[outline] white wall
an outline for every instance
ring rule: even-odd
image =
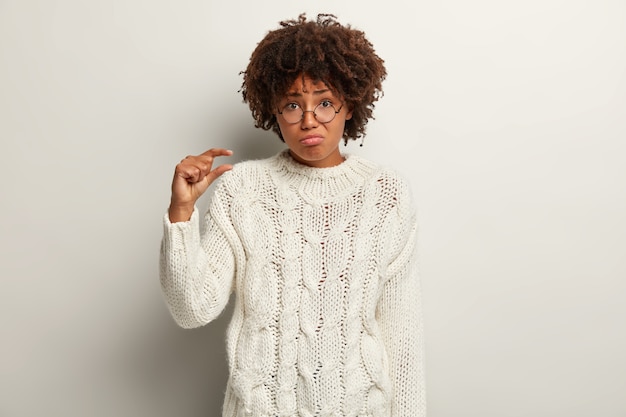
[[[428,396],[431,417],[554,417],[626,417],[626,302],[626,3],[620,0],[577,0],[385,2],[371,6],[358,0],[340,2],[111,0],[106,2],[71,0],[0,0],[1,271],[0,304],[0,416],[98,417],[113,416],[190,417],[218,416],[226,377],[223,340],[228,314],[203,329],[187,331],[175,327],[160,296],[157,265],[162,216],[168,203],[170,176],[178,159],[216,145],[235,149],[235,160],[272,155],[282,146],[272,134],[254,130],[249,112],[237,92],[249,54],[266,31],[301,12],[330,12],[366,31],[389,67],[389,80],[363,148],[352,145],[346,150],[392,165],[410,177],[421,211],[421,267],[425,301]]]

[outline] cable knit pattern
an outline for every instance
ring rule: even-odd
[[[228,417],[425,417],[421,300],[416,264],[416,218],[407,184],[395,174],[352,154],[340,165],[329,168],[313,168],[298,163],[285,151],[269,159],[238,163],[218,180],[200,234],[200,220],[196,209],[190,221],[172,224],[165,215],[161,255],[161,285],[172,315],[181,327],[191,328],[207,324],[222,311],[234,290],[236,294],[234,313],[227,334],[227,349],[230,373],[222,416]]]

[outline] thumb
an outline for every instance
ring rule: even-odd
[[[230,164],[224,164],[217,167],[213,170],[208,173],[206,177],[207,180],[209,185],[212,183],[223,174],[228,171],[232,169],[234,167]]]

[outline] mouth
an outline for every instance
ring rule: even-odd
[[[322,136],[318,135],[308,135],[300,139],[300,143],[305,146],[313,146],[321,144],[324,140]]]

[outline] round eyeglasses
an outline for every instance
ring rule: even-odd
[[[317,105],[313,110],[308,110],[306,111],[301,108],[299,104],[292,102],[285,105],[282,110],[277,113],[281,115],[287,123],[294,124],[299,122],[303,119],[306,112],[312,112],[315,118],[318,122],[323,124],[331,122],[335,118],[336,114],[340,112],[343,106],[343,104],[336,110],[329,100],[324,100]]]

